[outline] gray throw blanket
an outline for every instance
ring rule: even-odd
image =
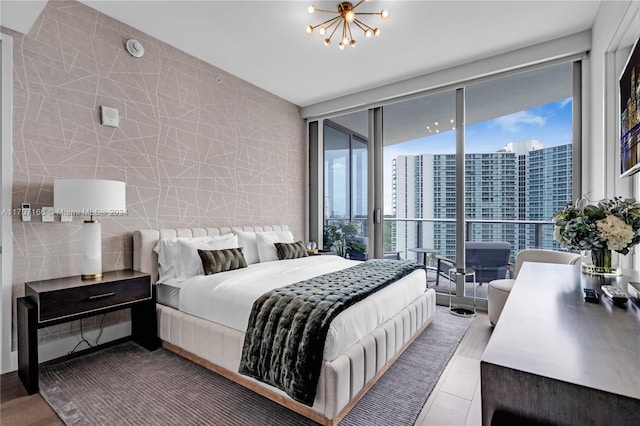
[[[324,346],[330,323],[343,310],[395,281],[424,266],[413,262],[375,259],[367,261],[347,269],[326,274],[267,292],[254,302],[245,337],[239,372],[285,391],[292,399],[310,406],[313,404],[323,359]]]

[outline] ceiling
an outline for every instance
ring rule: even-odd
[[[337,97],[443,69],[590,29],[593,25],[600,1],[374,1],[360,5],[358,11],[390,10],[390,18],[384,21],[374,16],[362,18],[367,22],[380,28],[381,35],[368,39],[357,35],[358,46],[340,51],[335,40],[331,46],[324,46],[320,34],[306,35],[305,26],[322,22],[324,16],[308,14],[307,7],[313,2],[318,8],[335,9],[338,2],[308,1],[105,1],[81,0],[86,4],[116,19],[132,26],[287,100],[302,107]],[[3,25],[13,29],[11,20],[24,21],[26,12],[14,13],[15,7],[30,7],[32,14],[42,2],[14,2],[3,0]]]

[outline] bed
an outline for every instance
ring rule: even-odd
[[[158,283],[158,255],[153,251],[160,239],[193,238],[208,236],[222,236],[236,232],[251,232],[288,231],[286,224],[268,226],[195,228],[140,230],[134,232],[134,269],[151,274],[159,302],[157,306],[158,331],[163,347],[210,369],[294,411],[321,424],[334,425],[338,423],[416,337],[429,325],[435,312],[435,291],[425,289],[426,279],[424,270],[417,270],[347,309],[334,319],[328,336],[314,400],[311,406],[296,402],[279,389],[238,373],[245,335],[246,315],[237,315],[231,319],[218,316],[225,309],[236,312],[247,311],[252,301],[237,303],[235,293],[231,292],[229,302],[220,302],[218,293],[209,297],[213,304],[209,306],[191,289],[202,285],[203,277],[196,276],[180,283],[170,281]],[[243,283],[254,293],[262,290],[252,287],[258,280],[254,277],[265,277],[269,274],[282,277],[284,285],[301,277],[329,269],[336,270],[358,263],[333,256],[313,256],[300,259],[253,263],[245,270],[224,272],[215,278],[223,283],[216,286],[236,289]],[[379,323],[363,326],[356,322],[367,315]],[[283,272],[288,263],[294,265],[295,273]]]

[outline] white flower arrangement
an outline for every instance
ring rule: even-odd
[[[630,245],[634,236],[634,232],[632,226],[626,223],[621,219],[613,215],[609,215],[604,219],[598,220],[596,223],[598,229],[600,233],[600,237],[605,241],[608,248],[615,251],[621,251]]]
[[[554,231],[554,238],[563,247],[575,250],[588,250],[609,249],[625,255],[629,253],[629,249],[640,241],[640,206],[635,199],[623,199],[619,196],[609,200],[602,200],[595,205],[587,204],[587,200],[583,198],[575,203],[570,204],[554,215],[555,226]]]

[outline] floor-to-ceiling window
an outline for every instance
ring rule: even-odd
[[[553,239],[553,226],[549,224],[554,214],[572,200],[572,63],[565,64],[519,73],[466,87],[466,200],[467,240],[497,240],[509,242],[512,246],[512,259],[518,251],[527,248],[561,249]]]
[[[448,279],[438,272],[438,258],[457,259],[462,241],[507,242],[511,245],[510,261],[520,249],[532,247],[558,248],[553,239],[552,214],[571,200],[575,180],[572,123],[581,116],[573,111],[575,86],[573,82],[575,64],[569,62],[517,72],[512,72],[386,103],[382,108],[382,167],[370,171],[369,176],[383,174],[384,251],[399,252],[400,257],[426,262],[429,269],[428,285],[435,287],[437,282]],[[358,221],[354,193],[366,194],[364,190],[355,190],[354,176],[358,176],[353,136],[367,134],[367,111],[362,111],[324,121],[325,155],[325,224],[338,220]],[[327,149],[336,150],[332,154],[349,175],[341,175],[343,191],[338,193],[328,183]],[[328,206],[337,207],[331,197],[342,200],[345,208],[330,210]],[[486,283],[480,283],[477,294],[481,298],[486,297]],[[362,235],[367,235],[366,225],[362,225]],[[437,286],[441,290],[448,292],[448,286]]]
[[[455,116],[455,90],[448,90],[443,92],[432,94],[385,106],[383,110],[384,124],[383,138],[384,142],[383,156],[385,232],[385,240],[392,246],[388,249],[399,250],[402,257],[421,261],[426,260],[428,266],[435,267],[436,254],[455,256],[455,216],[456,212],[455,189],[455,161],[456,151]],[[432,252],[420,251],[429,248]]]
[[[327,120],[323,125],[324,155],[323,167],[324,179],[323,226],[323,241],[325,249],[331,249],[345,256],[362,259],[367,255],[367,241],[368,231],[367,227],[368,183],[368,151],[366,138],[349,128]]]

